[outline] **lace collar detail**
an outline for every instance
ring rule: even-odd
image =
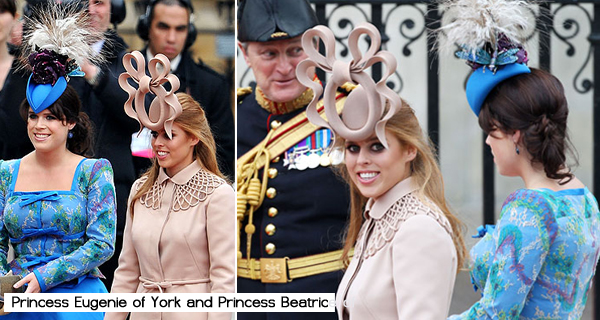
[[[413,192],[405,195],[394,203],[389,208],[379,219],[369,219],[364,223],[359,235],[357,243],[359,244],[355,250],[355,257],[360,257],[363,249],[365,250],[362,258],[367,259],[373,256],[387,244],[392,241],[396,233],[400,228],[403,222],[412,217],[418,215],[426,215],[431,217],[437,221],[446,231],[450,235],[452,235],[452,229],[446,217],[434,203],[428,199],[422,200]],[[370,237],[367,233],[367,229],[370,224],[374,224],[371,228]]]
[[[207,171],[200,166],[198,162],[195,162],[170,179],[162,170],[158,178],[149,191],[140,198],[140,203],[149,208],[155,210],[160,210],[165,188],[170,180],[174,185],[174,191],[170,209],[176,212],[189,209],[196,206],[207,199],[218,187],[225,183],[225,180]],[[138,184],[138,189],[148,177],[144,177]]]
[[[312,89],[308,88],[298,97],[294,100],[282,103],[273,102],[266,97],[260,87],[256,87],[256,95],[255,95],[257,103],[264,109],[268,111],[269,113],[277,115],[286,114],[292,112],[308,105],[314,97],[314,93]],[[320,80],[315,76],[314,81],[321,84]]]
[[[413,182],[413,177],[409,177],[399,182],[391,188],[384,194],[376,200],[370,197],[366,205],[366,211],[368,211],[370,217],[377,220],[382,218],[387,211],[400,199],[406,195],[414,191],[419,189],[419,186]]]

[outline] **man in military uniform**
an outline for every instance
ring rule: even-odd
[[[333,141],[330,130],[315,127],[306,120],[305,110],[313,96],[312,91],[300,84],[295,75],[296,65],[307,57],[302,48],[301,39],[303,32],[317,24],[315,13],[306,0],[245,0],[238,4],[238,39],[246,62],[253,72],[256,80],[256,88],[238,89],[238,161],[237,165],[238,213],[240,232],[238,259],[238,293],[287,293],[336,292],[343,272],[340,259],[344,228],[348,216],[349,192],[345,184],[337,178],[331,168],[331,158],[327,155]],[[305,319],[308,314],[238,313],[238,319]],[[336,313],[310,313],[311,319],[337,319]]]

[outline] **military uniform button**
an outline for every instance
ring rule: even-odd
[[[270,207],[268,210],[268,216],[271,217],[275,217],[278,213],[278,209],[274,207]]]
[[[265,231],[267,235],[271,236],[275,234],[276,230],[276,229],[275,225],[271,224],[269,224],[265,227]]]
[[[277,193],[275,188],[271,187],[266,190],[266,196],[271,199],[273,199],[276,195]]]
[[[270,179],[274,179],[278,174],[278,170],[275,168],[269,168],[268,173],[268,175]]]
[[[282,123],[280,121],[276,120],[275,120],[271,122],[271,127],[272,129],[276,129],[280,127]]]
[[[276,246],[272,243],[268,243],[265,247],[265,249],[266,253],[270,255],[274,254],[276,250]]]
[[[278,156],[271,161],[274,163],[276,163],[280,161],[280,157]]]

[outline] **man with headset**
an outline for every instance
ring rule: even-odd
[[[180,78],[180,87],[178,91],[190,94],[204,109],[217,144],[217,156],[219,163],[219,167],[225,175],[232,177],[234,172],[234,125],[229,86],[225,78],[200,61],[196,63],[193,59],[189,49],[196,39],[196,30],[191,20],[193,9],[190,0],[151,0],[146,9],[146,13],[140,16],[136,30],[139,36],[148,42],[147,47],[142,50],[148,61],[157,54],[162,53],[171,60],[171,72]]]

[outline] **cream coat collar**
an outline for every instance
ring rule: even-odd
[[[377,220],[381,219],[387,210],[402,197],[418,189],[420,187],[414,183],[412,178],[408,177],[398,183],[376,200],[370,197],[367,203],[365,212],[369,212],[369,216],[374,219]]]
[[[197,160],[196,160],[179,172],[172,177],[168,176],[163,168],[161,168],[157,181],[160,185],[169,178],[174,184],[182,185],[187,183],[199,170],[203,168]]]

